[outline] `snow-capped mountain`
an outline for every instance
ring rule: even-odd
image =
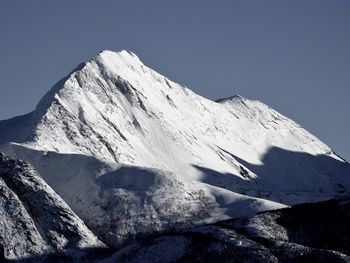
[[[278,208],[297,203],[323,200],[350,191],[350,165],[332,152],[330,148],[294,122],[262,103],[236,96],[211,102],[145,66],[136,55],[127,51],[116,52],[103,51],[88,62],[80,65],[71,73],[55,85],[41,100],[34,111],[29,114],[0,122],[0,149],[9,155],[29,161],[47,182],[102,241],[110,245],[119,246],[126,240],[138,236],[179,227],[186,227]]]

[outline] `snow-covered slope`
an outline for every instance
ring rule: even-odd
[[[144,65],[135,54],[125,51],[117,52],[103,51],[87,63],[81,64],[71,73],[55,85],[41,100],[34,111],[26,115],[0,122],[0,149],[9,154],[30,161],[39,172],[85,222],[91,229],[96,230],[104,237],[103,241],[115,245],[135,234],[167,229],[172,225],[184,226],[249,214],[260,211],[302,202],[323,200],[348,191],[350,187],[350,165],[334,154],[331,149],[297,124],[259,101],[253,101],[237,96],[214,102],[201,97],[182,85],[177,84]]]
[[[78,258],[85,255],[80,250],[92,248],[101,248],[105,246],[86,226],[57,194],[46,183],[28,163],[18,160],[11,159],[0,153],[0,245],[1,251],[0,256],[0,260],[17,260],[35,256],[44,256],[47,254],[60,252],[65,254],[71,258]]]
[[[34,151],[20,145],[9,144],[4,149],[8,154],[19,156],[34,163],[40,174],[44,175],[45,179],[57,192],[94,233],[107,244],[114,247],[120,247],[126,242],[137,237],[178,228],[189,227],[196,225],[213,222],[226,218],[255,214],[256,212],[284,207],[278,203],[262,199],[250,197],[226,190],[221,190],[199,182],[186,181],[180,176],[171,172],[150,168],[123,165],[110,162],[105,162],[89,156],[73,154],[61,154],[53,152]]]

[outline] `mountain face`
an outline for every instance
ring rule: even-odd
[[[29,163],[23,161],[11,159],[0,153],[0,250],[1,248],[0,260],[16,260],[44,256],[49,253],[62,253],[62,257],[69,259],[78,259],[88,255],[88,253],[83,253],[79,250],[86,250],[106,247],[86,226],[82,221],[39,175]]]
[[[330,148],[297,124],[259,101],[249,100],[239,96],[213,101],[208,100],[146,67],[135,54],[125,51],[118,52],[104,51],[88,62],[80,65],[66,77],[57,83],[41,100],[34,111],[29,114],[0,122],[0,150],[9,155],[29,161],[44,179],[103,242],[116,248],[135,238],[168,230],[187,227],[247,215],[300,203],[324,200],[349,192],[350,186],[350,165],[332,152]]]

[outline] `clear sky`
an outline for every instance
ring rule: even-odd
[[[251,99],[258,99],[298,122],[326,143],[346,159],[350,159],[350,1],[331,0],[325,1],[301,0],[213,1],[169,1],[165,0],[115,1],[67,1],[32,1],[0,0],[0,120],[29,112],[50,87],[82,61],[87,60],[103,49],[119,50],[126,49],[135,52],[146,65],[208,98],[215,99],[238,94]]]

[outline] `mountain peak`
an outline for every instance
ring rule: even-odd
[[[117,245],[125,238],[142,233],[168,230],[169,224],[185,226],[245,215],[298,203],[322,200],[347,192],[350,188],[350,166],[332,153],[329,147],[291,120],[258,101],[245,99],[238,95],[213,102],[170,80],[144,65],[132,52],[124,51],[117,52],[106,50],[81,65],[55,85],[41,101],[34,113],[0,122],[0,148],[6,154],[30,161],[48,182],[95,232],[102,236],[105,243]]]
[[[70,100],[79,94],[81,95],[80,88],[87,88],[84,82],[90,82],[89,87],[94,86],[99,89],[101,85],[100,81],[107,82],[113,81],[117,78],[124,78],[131,79],[135,74],[139,74],[141,69],[146,68],[135,53],[125,50],[118,51],[104,50],[86,62],[81,63],[68,74],[54,85],[39,102],[36,108],[35,113],[40,116],[46,112],[53,102],[62,102],[62,98],[69,96]]]
[[[91,60],[95,60],[101,63],[107,65],[114,66],[117,64],[126,64],[131,65],[136,63],[138,64],[142,64],[142,63],[138,56],[134,53],[130,51],[126,50],[116,51],[108,50],[104,50],[100,52]]]
[[[120,50],[121,51],[117,51],[106,49],[101,51],[97,54],[97,56],[107,54],[116,54],[127,57],[128,56],[135,57],[139,57],[136,54],[128,50],[124,49]]]

